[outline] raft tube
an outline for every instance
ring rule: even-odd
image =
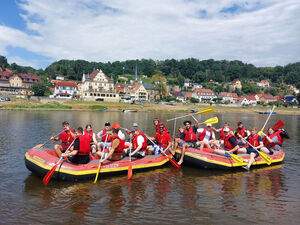
[[[248,164],[247,162],[236,162],[231,158],[227,158],[224,156],[212,153],[212,149],[206,149],[204,148],[201,152],[199,149],[191,148],[187,148],[185,152],[184,159],[184,165],[189,165],[203,168],[220,169],[239,169]],[[276,152],[275,151],[273,155],[269,155],[272,160],[271,165],[278,164],[276,163],[281,163],[284,159],[285,154],[281,148],[280,150]],[[266,166],[268,164],[259,156],[255,158],[255,162],[252,164],[251,168],[262,166]],[[245,160],[249,160],[249,154],[237,154]],[[177,148],[176,153],[180,154],[181,150]]]
[[[74,164],[69,161],[64,159],[61,164],[57,167],[55,172],[52,178],[57,180],[72,181],[87,180],[94,179],[99,165],[99,160],[91,156],[91,161],[86,164]],[[25,164],[28,169],[39,176],[44,177],[49,170],[57,163],[59,159],[54,151],[50,149],[42,148],[37,148],[28,150],[25,155]],[[140,159],[132,158],[132,169],[134,172],[142,170],[151,169],[161,167],[169,161],[169,159],[162,155],[150,155]],[[102,163],[99,176],[106,176],[119,174],[123,173],[127,173],[128,169],[129,161],[129,157],[126,157],[121,160],[117,161],[106,161]]]

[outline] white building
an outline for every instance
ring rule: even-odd
[[[131,98],[135,100],[136,101],[147,101],[148,99],[148,94],[144,86],[142,85],[144,84],[133,84],[130,88],[129,90]]]
[[[78,97],[79,94],[78,89],[76,82],[70,81],[58,81],[54,89],[54,93],[49,97],[52,98],[56,98],[71,99],[74,97]]]
[[[199,102],[209,102],[218,97],[216,95],[212,90],[208,89],[195,89],[192,94],[193,99],[194,98],[198,98],[199,100]]]

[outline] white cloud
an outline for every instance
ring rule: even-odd
[[[155,0],[151,1],[141,0],[130,0],[126,1],[118,0],[90,0],[86,1],[80,0],[66,1],[54,0],[50,1],[28,0],[18,5],[27,13],[22,15],[27,25],[28,30],[33,31],[37,34],[32,36],[24,31],[20,31],[0,25],[0,51],[5,53],[5,47],[10,45],[25,48],[30,51],[59,60],[64,59],[83,59],[97,61],[109,61],[142,58],[151,58],[155,59],[195,57],[201,59],[237,59],[260,66],[275,65],[283,65],[300,60],[300,23],[299,19],[300,7],[300,2],[295,0],[280,1],[276,0],[255,1],[221,0],[217,1],[203,0]],[[233,9],[226,12],[219,12],[223,9]]]

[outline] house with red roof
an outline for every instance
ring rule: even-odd
[[[217,98],[216,94],[210,89],[203,89],[197,88],[193,91],[192,96],[194,98],[198,98],[199,100],[199,102],[209,102],[213,100],[215,98]]]
[[[260,98],[260,102],[263,104],[268,104],[269,102],[273,102],[277,101],[277,98],[275,96],[268,94],[263,94]]]
[[[148,95],[147,91],[143,85],[144,84],[138,83],[134,83],[136,84],[133,84],[128,87],[129,89],[129,93],[132,100],[137,101],[147,101],[148,99]]]
[[[238,101],[238,97],[237,93],[227,92],[221,92],[218,97],[221,98],[222,98],[222,102],[236,103],[237,99]]]
[[[237,103],[238,103],[242,105],[256,105],[258,100],[257,101],[257,97],[256,94],[249,94],[251,95],[244,96],[240,98],[238,98]]]
[[[261,80],[261,81],[257,83],[257,87],[258,86],[262,88],[270,87],[269,81],[267,80]]]
[[[233,90],[241,90],[242,89],[242,85],[240,80],[237,78],[235,78],[231,83],[229,87]]]
[[[78,88],[76,82],[72,81],[58,81],[55,86],[54,91],[52,95],[50,95],[50,98],[54,98],[67,99],[77,98],[79,97],[79,93]]]

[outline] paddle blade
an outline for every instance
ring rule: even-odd
[[[173,158],[169,157],[168,156],[169,161],[174,165],[172,166],[176,166],[175,167],[180,169],[181,167]]]
[[[275,130],[275,131],[283,127],[284,126],[284,122],[280,120],[274,125],[273,129]]]
[[[95,183],[96,183],[98,178],[101,166],[101,163],[100,163],[97,170],[96,176],[94,182]]]
[[[132,164],[133,163],[129,162],[128,173],[128,180],[131,179],[132,175]]]
[[[49,171],[48,172],[43,179],[43,182],[45,186],[48,184],[54,173],[58,165],[58,164],[59,163],[55,164],[51,170]]]
[[[45,145],[43,144],[39,144],[35,146],[34,145],[33,149],[40,148],[41,148]]]
[[[262,136],[263,131],[259,131],[257,134],[260,136]]]
[[[272,159],[265,153],[260,151],[258,151],[259,154],[262,159],[269,165],[272,163]]]
[[[213,107],[208,107],[206,108],[205,108],[201,110],[198,111],[197,114],[206,114],[214,112],[213,111]]]
[[[219,122],[218,119],[218,117],[214,117],[209,119],[208,119],[205,121],[203,122],[206,124],[214,124]]]
[[[239,156],[234,154],[230,154],[231,158],[237,163],[243,163],[243,161],[244,161],[242,157]]]

